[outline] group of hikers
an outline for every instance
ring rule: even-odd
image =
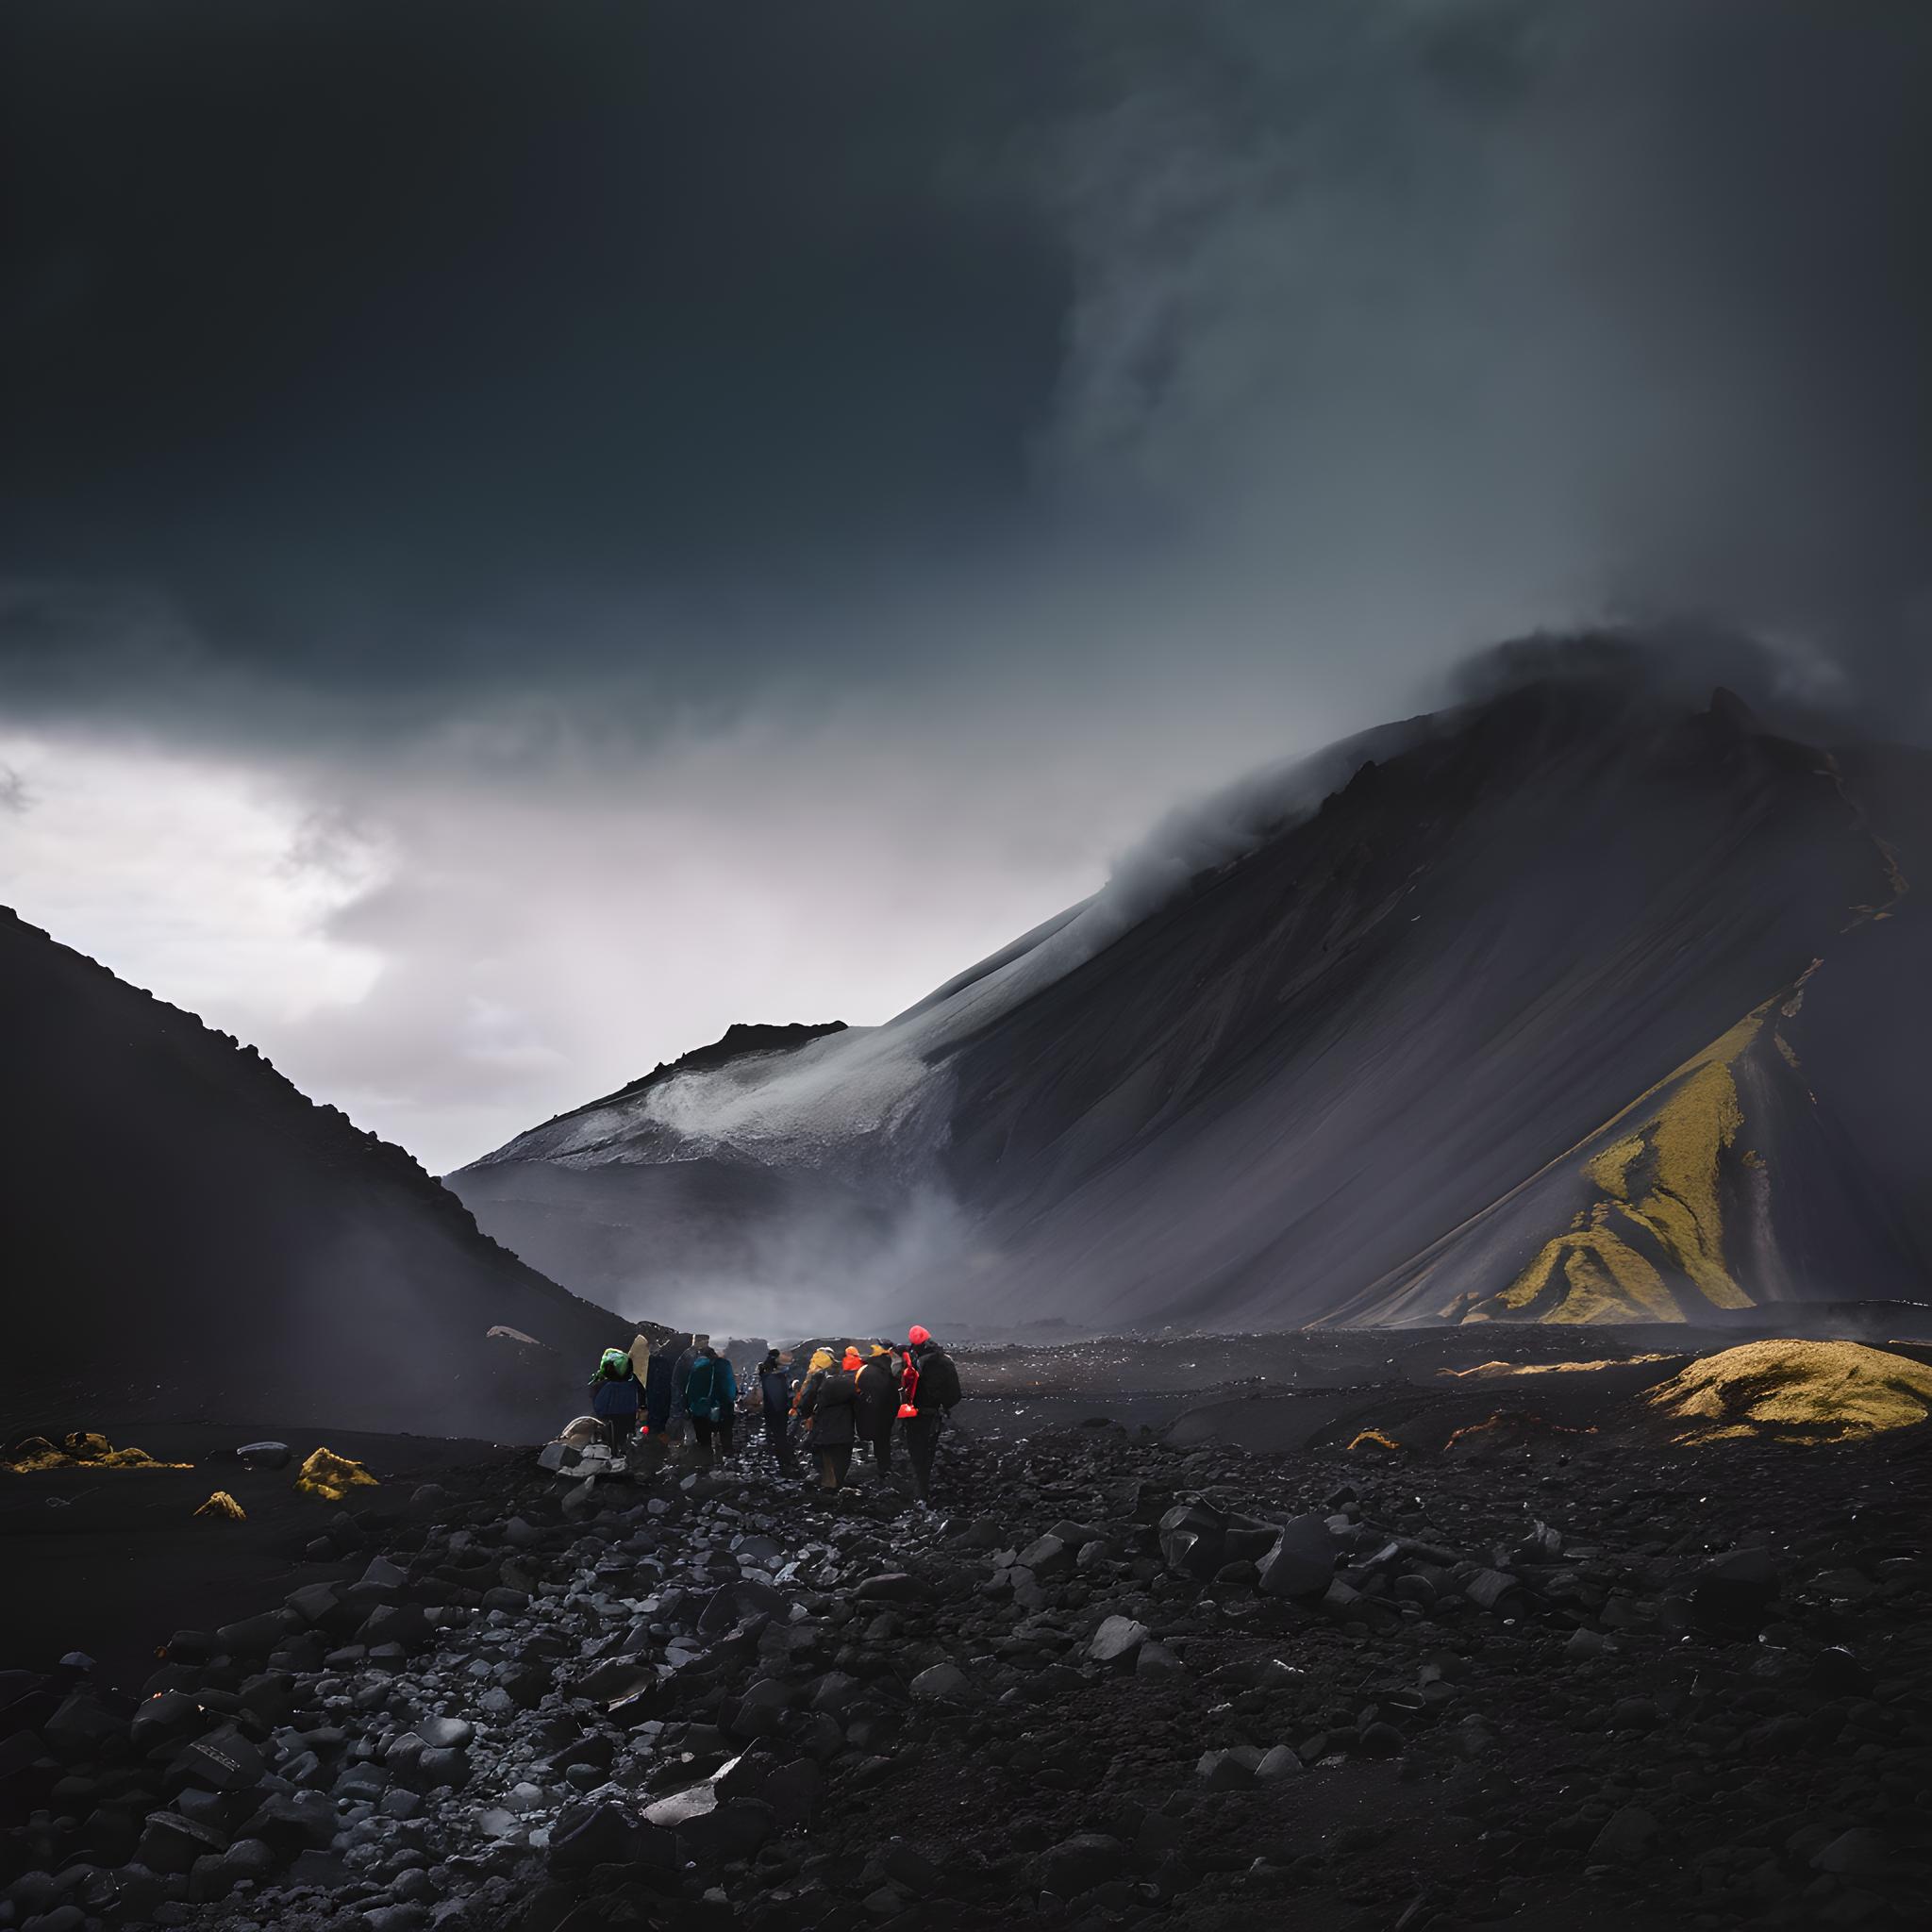
[[[884,1478],[892,1473],[894,1431],[904,1446],[915,1504],[929,1508],[932,1473],[940,1437],[961,1393],[958,1368],[924,1326],[913,1325],[902,1348],[881,1341],[817,1346],[803,1370],[795,1366],[796,1353],[770,1348],[743,1390],[725,1350],[713,1348],[709,1335],[696,1332],[664,1375],[650,1358],[639,1362],[641,1340],[629,1350],[606,1349],[591,1381],[592,1407],[614,1455],[627,1455],[640,1433],[656,1433],[668,1453],[681,1450],[689,1427],[697,1457],[709,1463],[733,1457],[734,1417],[741,1410],[761,1420],[763,1439],[783,1475],[799,1474],[795,1445],[805,1446],[816,1466],[819,1489],[835,1491],[845,1484],[857,1452]],[[661,1420],[651,1421],[653,1391],[665,1406]]]

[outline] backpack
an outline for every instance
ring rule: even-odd
[[[716,1398],[717,1377],[717,1361],[708,1355],[693,1364],[686,1388],[686,1407],[692,1417],[716,1422],[722,1420],[722,1409]]]

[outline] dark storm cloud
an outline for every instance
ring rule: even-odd
[[[1695,674],[1857,700],[1896,732],[1930,728],[1932,7],[1896,0],[841,0],[761,7],[716,1],[17,0],[0,11],[0,161],[8,194],[0,291],[0,754],[32,791],[0,844],[0,895],[274,1052],[300,1081],[444,1165],[747,1019],[880,1019],[1079,897],[1177,800],[1441,699],[1464,655],[1501,637],[1636,625]],[[1155,861],[1244,834],[1252,812],[1170,819]]]
[[[13,380],[5,471],[8,563],[43,590],[104,580],[166,590],[221,644],[293,662],[325,652],[330,675],[391,684],[443,675],[437,626],[461,623],[467,657],[528,651],[491,628],[512,608],[525,626],[567,618],[587,649],[599,648],[583,607],[644,588],[683,624],[864,567],[1008,514],[1056,375],[1064,254],[1026,197],[1008,143],[1051,109],[1066,36],[1035,32],[1013,4],[754,8],[651,4],[277,6],[191,0],[166,8],[67,1],[9,11],[6,124],[17,218],[4,333]],[[399,620],[423,650],[396,658]]]
[[[1932,13],[1921,6],[1757,0],[1043,6],[982,0],[773,8],[578,0],[554,7],[26,0],[7,11],[4,118],[13,217],[0,325],[8,384],[0,491],[12,690],[56,698],[61,664],[90,663],[79,704],[111,703],[89,640],[138,687],[240,700],[262,675],[433,718],[457,684],[595,682],[616,667],[658,691],[734,691],[765,680],[918,679],[924,647],[898,613],[1005,587],[973,647],[990,657],[1106,657],[1111,613],[1051,602],[1168,566],[1196,651],[1281,603],[1289,656],[1318,663],[1328,622],[1391,627],[1381,599],[1407,579],[1453,649],[1510,602],[1684,608],[1815,633],[1866,675],[1899,682],[1924,650],[1932,491],[1932,293],[1923,239],[1932,171]]]

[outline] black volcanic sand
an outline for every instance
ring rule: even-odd
[[[1378,1426],[1407,1445],[1440,1447],[1450,1434],[1503,1407],[1529,1406],[1551,1421],[1587,1426],[1606,1407],[1620,1413],[1626,1398],[1676,1372],[1686,1359],[1766,1335],[1792,1333],[1792,1309],[1781,1308],[1774,1327],[1757,1319],[1712,1332],[1673,1324],[1574,1327],[1478,1324],[1457,1327],[1097,1339],[1068,1342],[971,1345],[958,1351],[972,1396],[959,1412],[969,1428],[995,1437],[1024,1436],[1044,1426],[1072,1426],[1094,1418],[1169,1430],[1176,1442],[1218,1438],[1262,1454],[1299,1450],[1318,1442],[1346,1443],[1360,1428]],[[1839,1331],[1921,1360],[1932,1360],[1932,1341],[1902,1339],[1897,1330],[1924,1331],[1924,1310],[1903,1307],[1832,1324]],[[1597,1372],[1490,1379],[1465,1373],[1500,1357],[1513,1366],[1597,1361]]]
[[[1,1722],[0,1790],[13,1807],[0,1869],[13,1924],[62,1932],[101,1924],[551,1932],[603,1926],[1178,1927],[1431,1932],[1491,1924],[1544,1928],[1918,1925],[1932,1859],[1932,1432],[1922,1427],[1836,1448],[1673,1444],[1632,1396],[1635,1370],[1511,1379],[1489,1411],[1561,1382],[1598,1390],[1594,1423],[1520,1422],[1444,1452],[1435,1415],[1407,1448],[1348,1450],[1338,1413],[1293,1453],[1258,1453],[1201,1433],[1215,1415],[1355,1402],[1367,1340],[1301,1357],[1304,1387],[1251,1404],[1210,1378],[1287,1342],[1234,1341],[961,1356],[983,1422],[948,1439],[934,1517],[868,1472],[833,1504],[780,1478],[760,1451],[718,1473],[669,1469],[591,1491],[545,1475],[529,1451],[329,1436],[393,1476],[345,1510],[229,1483],[252,1508],[250,1525],[180,1524],[156,1483],[207,1489],[210,1473],[120,1477],[142,1583],[75,1551],[61,1575],[113,1592],[122,1630],[169,1653],[125,1690],[46,1684]],[[1434,1371],[1520,1350],[1552,1360],[1624,1352],[1630,1338],[1489,1334],[1473,1357],[1382,1336],[1381,1414],[1436,1400]],[[1027,1391],[1056,1403],[1154,1393],[1197,1411],[1166,1438],[1108,1423],[1003,1435],[986,1418]],[[192,1627],[178,1635],[148,1573],[197,1577]],[[35,1567],[8,1563],[8,1630],[53,1536],[14,1527],[34,1538]],[[82,1637],[47,1626],[32,1664]]]
[[[102,1680],[132,1688],[151,1673],[155,1648],[172,1630],[229,1621],[238,1603],[268,1602],[314,1578],[342,1574],[339,1555],[319,1562],[307,1552],[345,1508],[371,1519],[373,1534],[408,1508],[413,1491],[453,1465],[474,1469],[500,1452],[485,1441],[341,1431],[158,1423],[129,1427],[114,1445],[139,1447],[159,1461],[189,1461],[190,1469],[66,1469],[25,1476],[0,1474],[0,1564],[10,1580],[0,1595],[0,1666],[47,1667],[75,1648],[95,1657]],[[333,1505],[295,1489],[298,1465],[318,1445],[363,1464],[379,1482]],[[292,1461],[279,1473],[248,1467],[219,1454],[265,1438],[289,1442]],[[217,1489],[230,1493],[247,1512],[247,1522],[197,1520],[192,1513]]]

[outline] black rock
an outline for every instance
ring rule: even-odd
[[[316,1848],[303,1851],[296,1855],[287,1875],[289,1886],[311,1886],[332,1890],[339,1890],[349,1881],[349,1869],[341,1857],[326,1850]]]
[[[920,1898],[931,1896],[945,1890],[945,1876],[941,1864],[917,1846],[903,1840],[889,1846],[881,1856],[879,1862],[887,1876],[893,1884]]]
[[[1158,1534],[1163,1559],[1171,1570],[1203,1582],[1209,1580],[1224,1559],[1226,1520],[1223,1513],[1204,1504],[1194,1503],[1173,1507],[1158,1520]]]
[[[1870,1695],[1875,1684],[1874,1674],[1848,1650],[1840,1646],[1830,1646],[1821,1651],[1813,1659],[1809,1674],[1810,1682],[1817,1689],[1833,1697],[1862,1697]]]
[[[217,1791],[243,1791],[258,1784],[267,1769],[260,1750],[234,1728],[225,1728],[193,1740],[176,1757],[174,1770]]]
[[[185,1875],[200,1857],[225,1851],[229,1841],[227,1835],[214,1826],[191,1820],[173,1810],[160,1810],[150,1813],[137,1848],[137,1861],[158,1874]]]
[[[756,1615],[778,1616],[787,1613],[788,1601],[779,1591],[762,1582],[746,1578],[725,1584],[711,1592],[699,1615],[696,1627],[702,1635],[719,1635]]]
[[[776,1825],[773,1807],[756,1799],[731,1799],[687,1821],[678,1833],[691,1856],[702,1861],[722,1862],[748,1857],[771,1837]]]
[[[1018,1564],[1031,1572],[1039,1581],[1047,1581],[1073,1574],[1076,1558],[1075,1549],[1055,1535],[1048,1533],[1038,1538],[1018,1554]]]
[[[554,1826],[547,1857],[552,1871],[583,1873],[601,1865],[626,1864],[675,1874],[683,1857],[681,1843],[677,1834],[648,1824],[626,1810],[607,1802],[567,1807]]]
[[[1082,1833],[1058,1842],[1041,1854],[1038,1861],[1038,1881],[1041,1888],[1062,1898],[1075,1898],[1117,1876],[1128,1866],[1128,1848],[1117,1838],[1100,1833]]]
[[[70,1762],[97,1757],[106,1741],[128,1735],[130,1717],[108,1707],[92,1690],[79,1690],[70,1696],[40,1724],[40,1734],[53,1757]]]
[[[1323,1516],[1307,1512],[1283,1524],[1273,1543],[1258,1563],[1258,1586],[1265,1594],[1286,1598],[1320,1598],[1334,1578],[1337,1541]]]
[[[1770,1552],[1760,1546],[1724,1552],[1707,1562],[1691,1580],[1690,1598],[1693,1619],[1701,1628],[1717,1635],[1747,1635],[1756,1631],[1779,1591],[1778,1578]]]
[[[825,1775],[810,1758],[800,1758],[774,1771],[759,1784],[758,1795],[771,1807],[777,1831],[791,1832],[808,1824],[817,1816],[825,1795]]]
[[[408,1781],[424,1790],[462,1790],[470,1781],[472,1771],[467,1754],[459,1749],[431,1747],[424,1750],[412,1767]]]
[[[1128,1661],[1151,1635],[1146,1625],[1129,1617],[1115,1614],[1104,1619],[1089,1643],[1087,1655],[1093,1661],[1105,1664]]]
[[[258,1839],[268,1843],[278,1858],[293,1858],[306,1850],[326,1848],[332,1841],[338,1824],[332,1802],[320,1792],[272,1792],[244,1823],[237,1836]]]
[[[169,1691],[148,1697],[137,1709],[130,1724],[129,1738],[137,1753],[145,1753],[160,1745],[173,1744],[203,1727],[207,1719],[198,1701],[178,1691]]]
[[[886,1572],[866,1578],[859,1584],[857,1595],[860,1601],[871,1603],[915,1603],[926,1601],[934,1595],[933,1586],[922,1577],[901,1572]]]
[[[430,1635],[426,1613],[421,1605],[411,1604],[379,1605],[372,1610],[357,1634],[357,1641],[372,1648],[391,1643],[413,1649]]]
[[[267,1612],[221,1626],[215,1634],[222,1654],[247,1658],[266,1657],[282,1640],[290,1628],[278,1612]]]
[[[1657,1831],[1657,1820],[1648,1810],[1633,1806],[1625,1806],[1611,1815],[1599,1831],[1590,1849],[1589,1857],[1592,1862],[1636,1862],[1649,1854]]]

